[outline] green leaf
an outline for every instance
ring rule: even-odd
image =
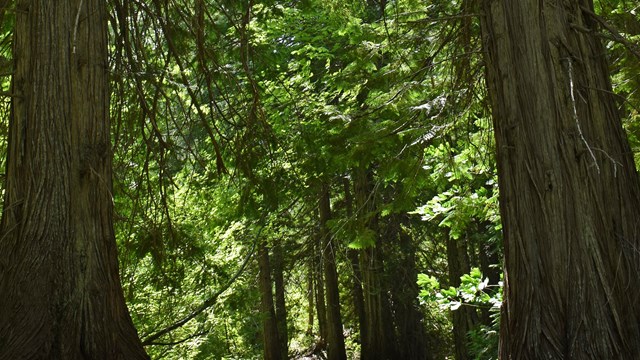
[[[377,233],[370,229],[366,228],[361,230],[360,230],[356,236],[356,239],[352,242],[348,244],[348,247],[354,249],[363,249],[375,246],[376,242]]]

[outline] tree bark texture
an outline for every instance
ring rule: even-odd
[[[335,258],[334,245],[327,223],[331,218],[330,194],[328,183],[322,183],[319,195],[319,219],[320,221],[321,251],[323,259],[323,268],[326,287],[327,333],[327,360],[346,360],[346,355],[345,344],[340,306],[338,277]]]
[[[278,360],[282,359],[282,354],[280,346],[278,328],[275,311],[271,277],[271,268],[269,256],[269,249],[263,241],[258,248],[259,284],[259,288],[261,296],[261,310],[263,318],[263,334],[264,356],[264,360]]]
[[[0,257],[0,359],[148,359],[130,319],[120,285],[113,225],[107,48],[106,3],[95,0],[54,2],[46,0],[18,0],[16,4],[16,24],[14,38],[15,71],[12,85],[13,97],[4,210],[1,222]]]
[[[596,21],[592,18],[593,5],[590,0],[483,0],[481,21],[487,68],[487,81],[493,109],[504,237],[505,265],[505,301],[503,308],[500,359],[640,359],[638,250],[640,199],[638,177],[611,88],[605,52],[597,36]]]

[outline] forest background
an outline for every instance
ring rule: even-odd
[[[503,279],[503,244],[491,103],[485,80],[487,60],[480,23],[480,1],[357,0],[241,1],[210,0],[134,1],[109,0],[107,9],[114,220],[121,283],[130,314],[147,353],[154,359],[280,359],[327,354],[332,359],[497,359]],[[640,107],[639,5],[634,1],[604,0],[595,2],[594,25],[605,49],[617,105],[637,165],[640,158]],[[10,1],[1,1],[0,73],[2,77],[0,140],[0,167],[6,168],[12,93],[14,27],[21,8]]]

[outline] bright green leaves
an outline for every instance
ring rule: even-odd
[[[424,299],[428,299],[434,301],[437,299],[435,295],[438,290],[440,290],[440,284],[438,280],[434,276],[430,276],[423,274],[418,274],[418,278],[417,283],[421,289],[420,292],[420,296]]]
[[[372,230],[367,228],[364,228],[357,232],[356,236],[354,241],[348,244],[348,247],[354,249],[363,249],[375,246],[378,234]]]
[[[322,182],[330,187],[333,218],[328,225],[339,252],[381,246],[389,258],[386,267],[413,257],[421,268],[439,268],[424,286],[434,289],[446,263],[441,245],[432,240],[447,236],[461,241],[474,240],[474,232],[498,238],[496,195],[491,166],[476,154],[488,154],[490,145],[482,141],[488,129],[481,107],[460,101],[467,90],[457,83],[449,60],[473,51],[448,44],[458,24],[456,19],[438,24],[424,18],[456,13],[459,3],[428,4],[412,0],[389,2],[384,10],[362,1],[310,0],[292,2],[270,1],[240,2],[203,0],[164,4],[155,2],[141,9],[144,29],[130,29],[143,36],[130,59],[150,58],[149,65],[118,84],[114,115],[121,118],[116,163],[119,167],[116,200],[122,220],[117,227],[123,243],[123,273],[130,285],[132,304],[146,319],[136,318],[146,334],[156,325],[170,323],[227,281],[249,249],[258,223],[268,223],[260,239],[270,245],[283,244],[291,284],[287,300],[292,304],[290,325],[299,331],[304,325],[306,299],[299,286],[307,281],[301,268],[307,268],[316,230],[317,187]],[[209,333],[175,347],[172,358],[256,358],[260,348],[255,336],[260,319],[256,306],[255,269],[249,266],[246,276],[241,276],[232,292],[222,296],[214,311],[206,312],[167,339],[177,341],[202,331]],[[474,273],[462,282],[469,288],[437,290],[445,301],[481,301],[464,295],[484,292]],[[221,153],[231,176],[220,177],[214,167]],[[424,222],[405,215],[419,206]],[[172,44],[155,41],[164,33],[173,33]],[[367,172],[366,184],[356,184],[359,170]],[[457,119],[470,119],[470,130],[456,124]],[[431,255],[422,259],[412,253],[417,248]],[[235,345],[222,348],[224,333]],[[135,296],[134,287],[142,282],[147,285]],[[475,231],[489,225],[489,232]],[[290,341],[299,344],[303,335]],[[337,266],[345,268],[344,258]]]
[[[442,288],[438,280],[433,276],[429,276],[419,273],[417,281],[420,291],[420,300],[428,306],[434,304],[443,310],[460,311],[464,307],[470,307],[474,309],[481,309],[489,314],[491,321],[490,325],[480,324],[471,329],[467,335],[468,339],[469,353],[474,355],[475,359],[487,360],[496,358],[498,345],[500,321],[500,311],[503,301],[502,282],[496,285],[490,285],[488,280],[478,268],[472,268],[470,272],[460,277],[460,286],[454,287]]]
[[[420,288],[420,297],[425,301],[431,301],[436,302],[441,309],[447,309],[455,311],[463,305],[470,306],[474,306],[489,307],[495,310],[499,309],[502,303],[502,283],[500,283],[497,289],[490,289],[489,279],[483,276],[482,272],[477,268],[472,268],[468,274],[464,274],[460,279],[461,283],[459,287],[454,287],[442,288],[440,282],[433,276],[428,276],[424,274],[419,274],[417,282]]]
[[[604,38],[609,39],[605,44],[609,52],[608,58],[610,63],[612,83],[614,91],[619,97],[623,118],[623,124],[627,133],[628,139],[634,153],[636,164],[640,164],[640,94],[637,90],[640,86],[640,80],[637,75],[640,71],[640,53],[637,45],[640,41],[640,21],[637,4],[633,2],[623,1],[599,1],[594,4],[601,17],[608,22],[608,29],[601,29],[605,33]],[[610,33],[612,28],[615,33]]]
[[[495,231],[499,230],[498,190],[495,175],[491,175],[491,169],[488,164],[483,163],[482,159],[478,159],[481,150],[471,147],[464,148],[460,153],[456,154],[454,148],[443,144],[439,146],[425,150],[430,161],[426,166],[431,172],[431,178],[440,191],[425,204],[416,209],[413,213],[420,215],[424,221],[435,222],[439,227],[448,229],[450,238],[458,239],[467,232],[469,225],[473,222],[486,222],[494,224]],[[480,143],[474,146],[487,146]]]
[[[462,193],[460,188],[455,188],[441,193],[435,196],[424,205],[418,208],[414,213],[421,215],[424,221],[436,221],[438,226],[449,229],[450,238],[456,239],[460,238],[465,232],[470,222],[475,220],[492,222],[498,220],[497,207],[497,196],[491,195],[484,189],[477,189],[477,192],[467,193]]]

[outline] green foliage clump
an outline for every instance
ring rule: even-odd
[[[492,321],[490,326],[479,324],[468,332],[468,349],[473,358],[482,360],[497,359],[500,321],[500,311],[502,304],[502,282],[493,287],[489,285],[489,279],[484,276],[478,268],[473,268],[469,274],[465,274],[460,278],[461,284],[457,287],[441,287],[440,282],[434,277],[419,273],[417,282],[420,288],[420,300],[426,304],[435,304],[442,310],[456,311],[464,306],[482,309],[489,312]]]

